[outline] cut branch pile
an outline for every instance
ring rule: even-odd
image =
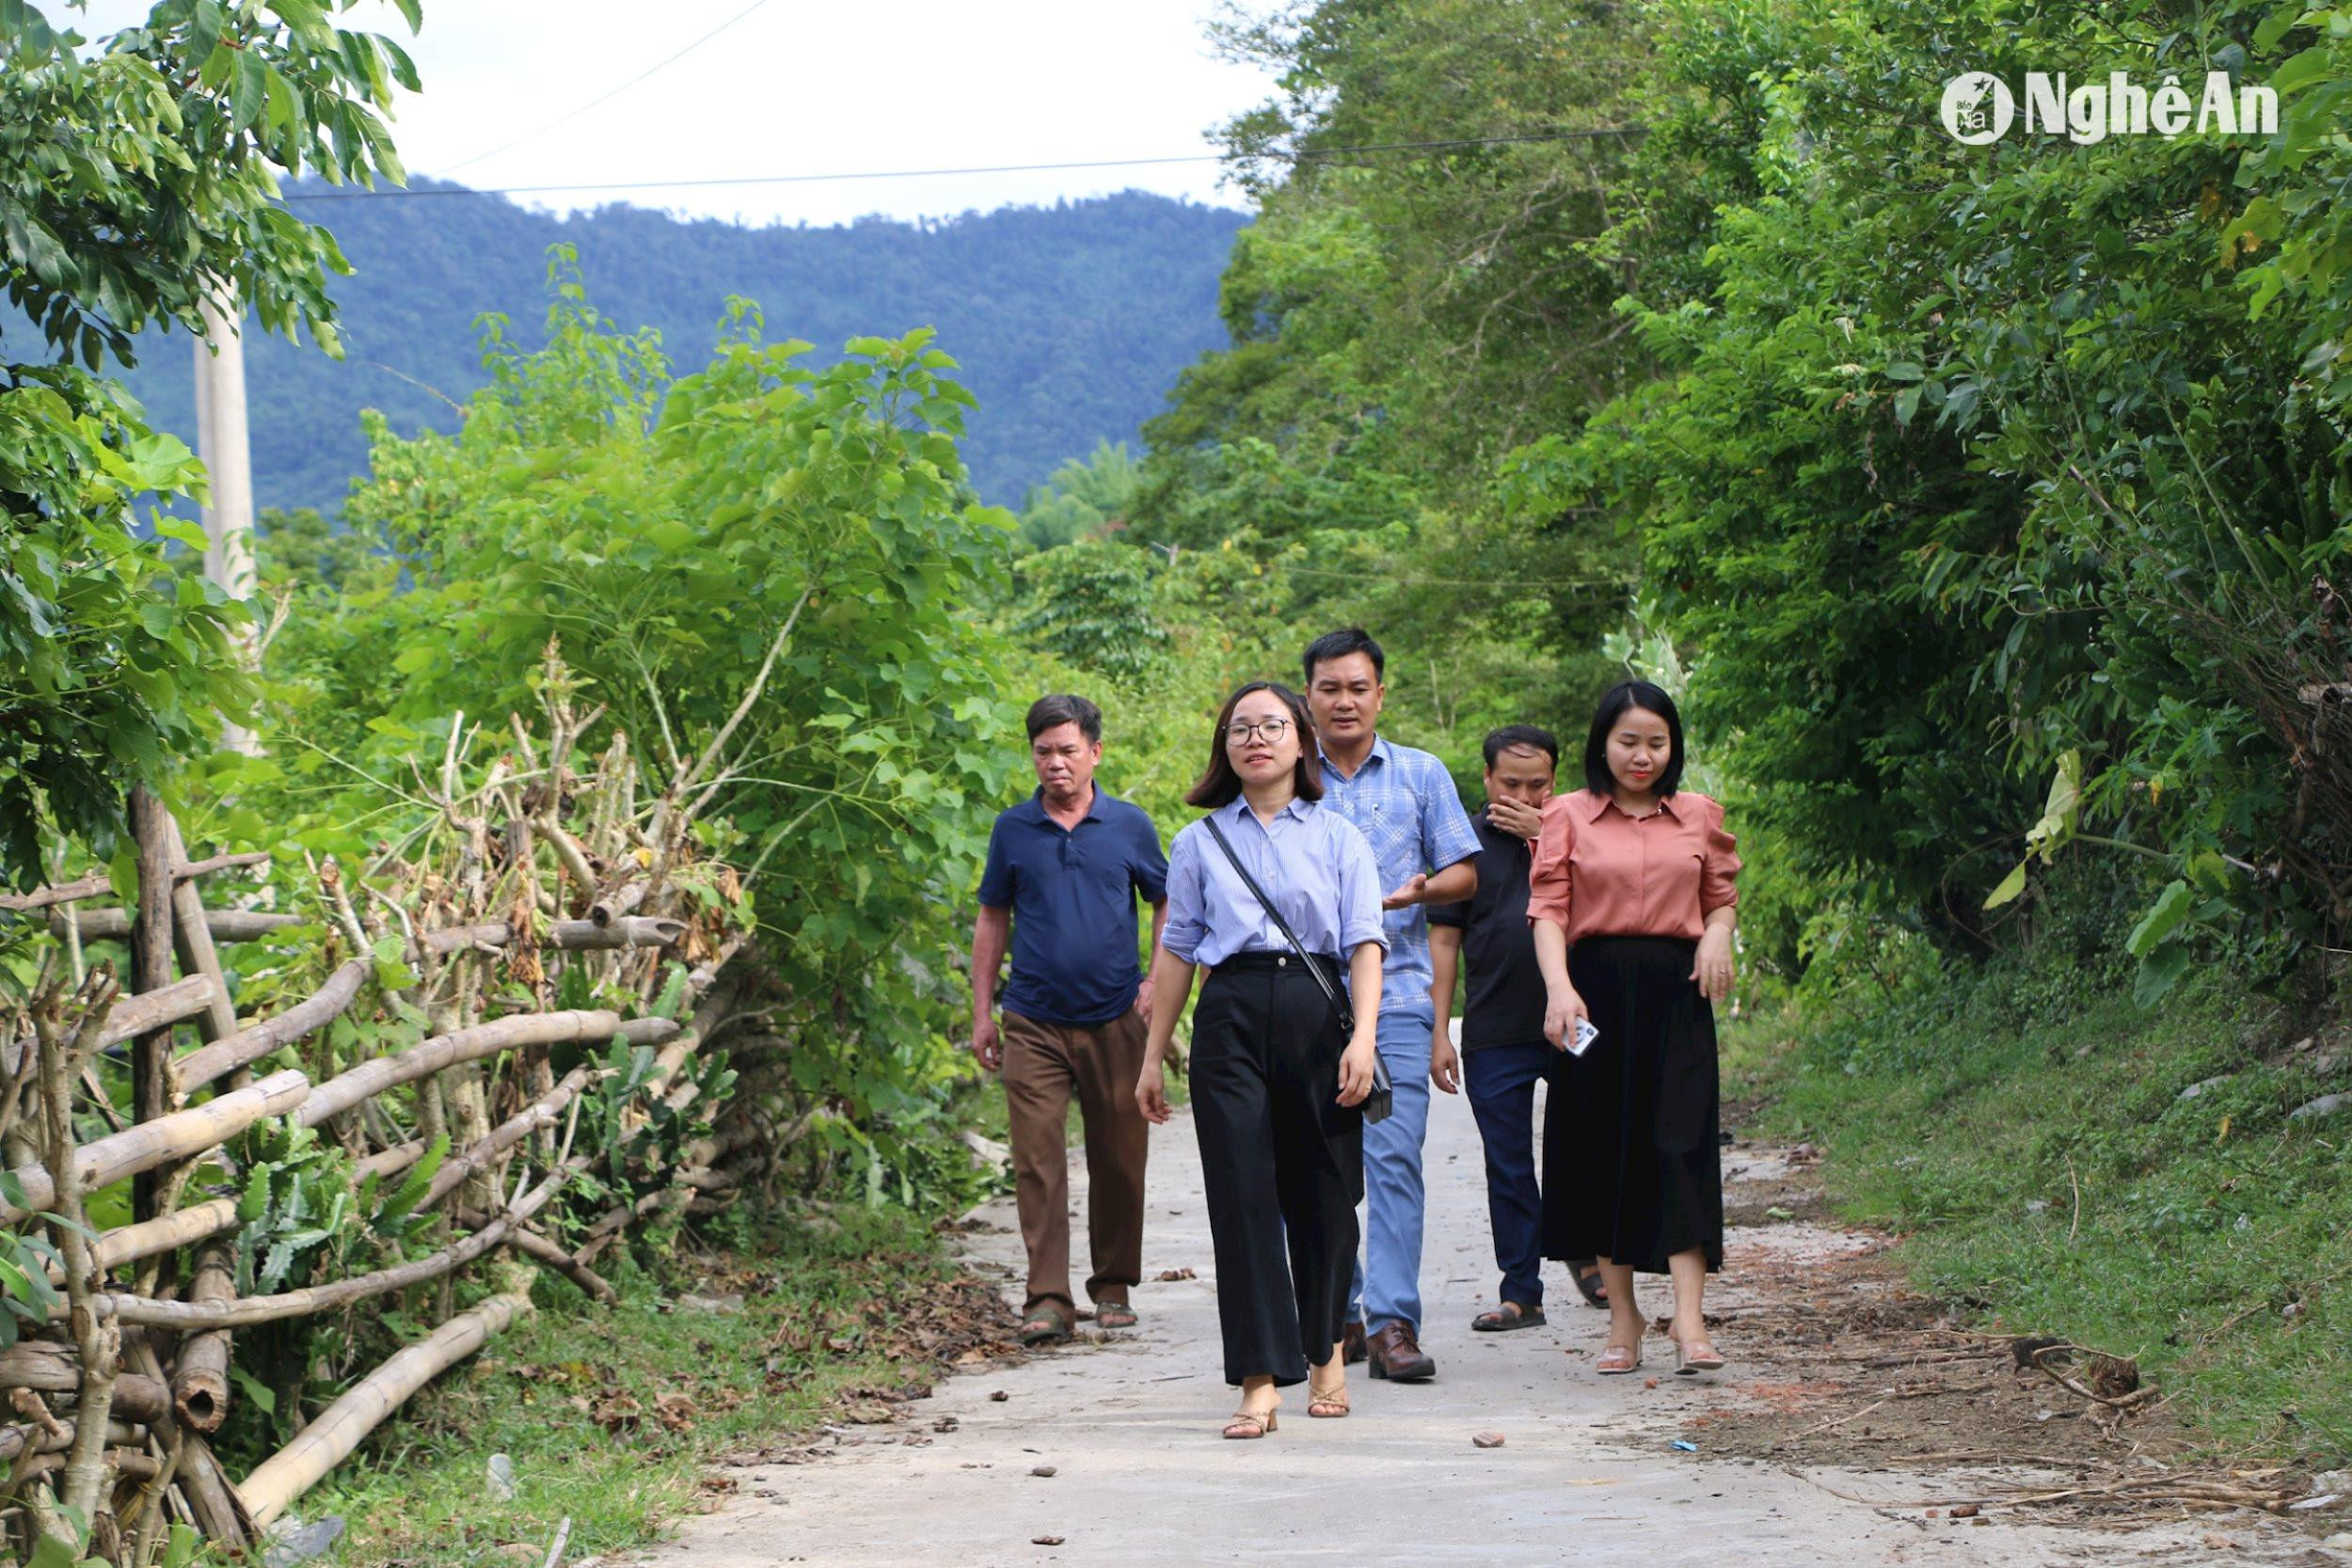
[[[478,770],[480,729],[456,717],[437,773],[404,786],[417,815],[362,865],[262,871],[251,853],[191,861],[169,813],[142,790],[132,795],[141,875],[131,909],[99,872],[0,901],[37,934],[43,968],[25,1003],[0,1014],[0,1223],[24,1285],[8,1299],[24,1338],[0,1349],[2,1542],[24,1555],[42,1535],[63,1534],[113,1562],[145,1564],[177,1521],[235,1555],[423,1386],[531,1309],[536,1271],[612,1301],[591,1261],[632,1224],[734,1191],[723,1159],[766,1141],[744,1124],[716,1127],[724,1078],[704,1064],[743,990],[727,966],[749,934],[737,874],[703,855],[692,829],[723,768],[727,734],[645,793],[625,736],[590,759],[580,744],[603,713],[575,714],[564,672],[550,649],[542,731],[516,722]],[[239,1341],[381,1298],[436,1326],[356,1378],[239,1481],[211,1448],[231,1412]],[[215,943],[264,942],[268,968],[314,982],[262,1017],[242,1016]],[[206,909],[197,879],[226,871],[264,909]]]

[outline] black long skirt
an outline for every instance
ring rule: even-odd
[[[1359,1241],[1355,1207],[1363,1198],[1362,1112],[1337,1104],[1339,1061],[1346,1044],[1326,994],[1295,958],[1252,952],[1216,966],[1194,1012],[1189,1076],[1216,1274],[1216,1285],[1227,1382],[1238,1386],[1250,1376],[1270,1375],[1278,1386],[1303,1382],[1309,1367],[1327,1361],[1340,1332]]]
[[[1582,1057],[1567,1057],[1545,1119],[1544,1254],[1558,1260],[1599,1257],[1648,1273],[1668,1274],[1670,1258],[1697,1247],[1710,1272],[1722,1267],[1724,1225],[1718,1124],[1718,1069],[1712,1007],[1691,977],[1697,943],[1674,938],[1606,936],[1581,938],[1570,951],[1570,975],[1598,1035]]]

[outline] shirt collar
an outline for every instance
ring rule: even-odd
[[[1089,809],[1081,821],[1101,820],[1104,805],[1113,798],[1098,783],[1092,786],[1092,797]],[[1045,822],[1051,820],[1044,803],[1041,785],[1033,792],[1026,805],[1033,821]]]
[[[1304,821],[1312,811],[1313,803],[1295,795],[1278,814],[1278,817],[1287,817]],[[1238,793],[1228,806],[1220,809],[1222,814],[1237,824],[1245,817],[1254,816],[1246,797]]]
[[[1587,799],[1582,814],[1586,822],[1595,821],[1606,811],[1615,807],[1615,802],[1612,794],[1591,791],[1585,791]],[[1679,816],[1675,811],[1674,797],[1668,796],[1661,800],[1660,809],[1671,815]],[[1627,820],[1636,820],[1629,816]],[[1627,816],[1620,810],[1618,815]]]
[[[1368,771],[1375,763],[1390,764],[1394,762],[1394,752],[1385,736],[1375,731],[1375,739],[1362,766],[1358,768],[1356,776],[1359,776]],[[1318,761],[1320,766],[1337,775],[1337,766],[1330,760],[1318,738]]]

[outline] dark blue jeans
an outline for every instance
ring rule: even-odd
[[[1501,1299],[1532,1307],[1542,1305],[1542,1198],[1538,1181],[1533,1116],[1535,1084],[1554,1080],[1560,1054],[1548,1044],[1488,1047],[1463,1054],[1464,1085],[1480,1132],[1484,1148],[1490,1220],[1496,1261],[1502,1274]]]

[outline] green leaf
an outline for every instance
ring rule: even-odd
[[[2284,36],[2303,20],[2307,10],[2300,0],[2292,0],[2292,3],[2278,7],[2257,26],[2252,36],[2255,48],[2266,51],[2277,45]]]
[[[2018,897],[2026,890],[2028,862],[2021,862],[1985,898],[1982,908],[1989,911],[2003,906]]]
[[[1884,372],[1888,379],[1902,382],[1920,382],[1926,374],[1923,366],[1912,361],[1894,361],[1887,366]]]
[[[2142,959],[2134,982],[2134,1000],[2141,1007],[2152,1006],[2167,993],[2189,969],[2192,959],[2191,950],[2185,942],[2161,942]]]
[[[2174,879],[2164,888],[2155,902],[2144,914],[2126,940],[2125,949],[2132,957],[2144,958],[2160,943],[2168,940],[2188,918],[2196,901],[2187,880]]]
[[[2289,58],[2274,75],[2270,85],[2282,97],[2330,74],[2333,50],[2327,44],[2318,44]]]
[[[268,98],[270,68],[259,54],[251,50],[237,52],[231,74],[230,100],[231,127],[240,132],[250,129],[264,112]]]
[[[277,1396],[275,1391],[241,1368],[231,1363],[230,1373],[245,1398],[266,1415],[275,1415]]]

